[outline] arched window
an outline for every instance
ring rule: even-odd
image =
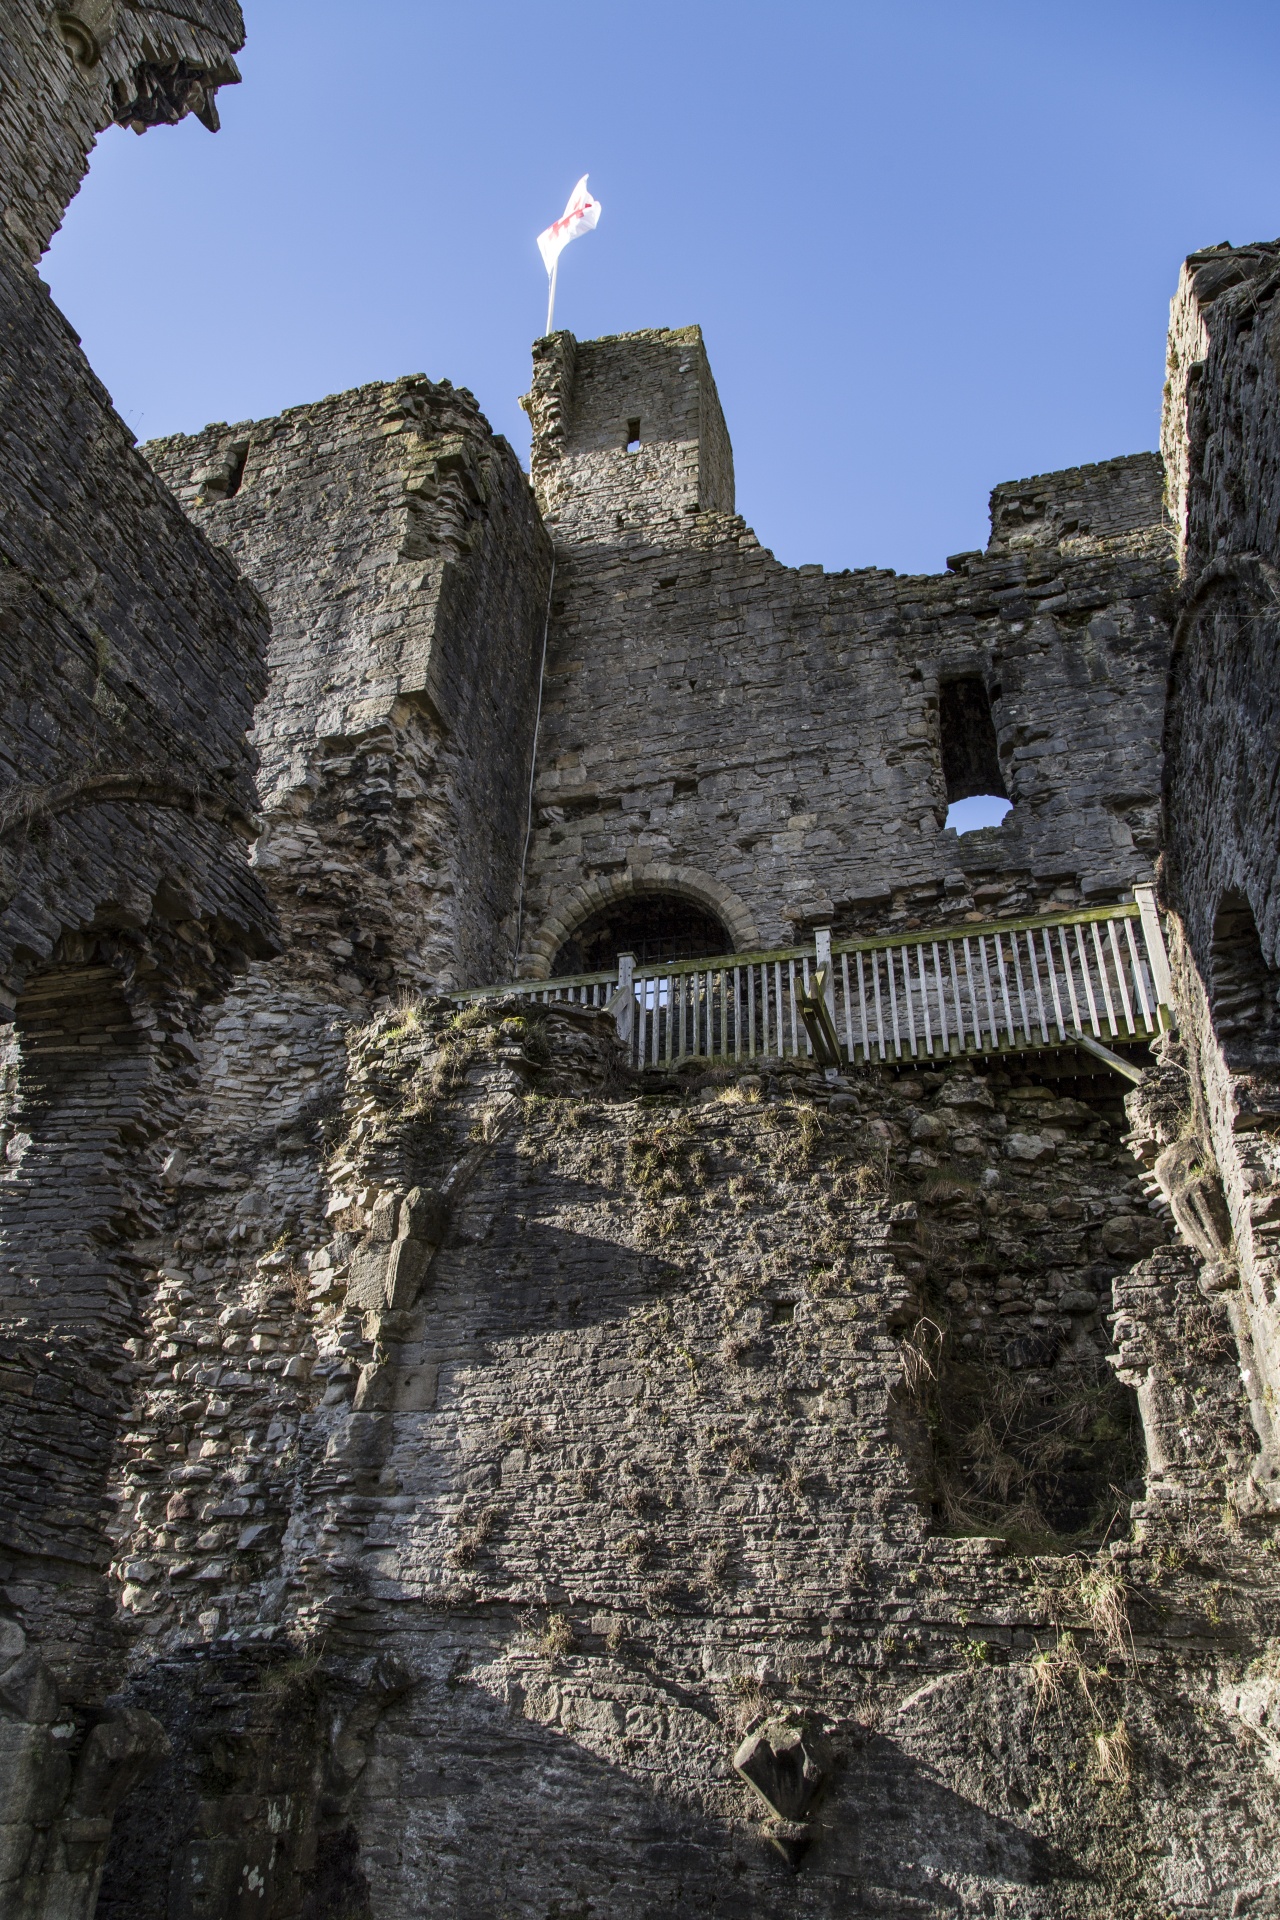
[[[997,823],[1009,811],[1010,801],[1000,765],[991,698],[981,676],[969,675],[942,681],[939,688],[939,718],[942,767],[948,808],[947,825],[961,833]]]
[[[1209,968],[1209,998],[1215,1033],[1229,1066],[1238,1068],[1280,1060],[1280,972],[1267,965],[1251,906],[1244,893],[1232,889],[1222,895],[1215,918]]]
[[[641,964],[727,954],[733,951],[733,942],[722,921],[708,909],[684,895],[656,892],[632,894],[595,912],[563,943],[552,966],[552,977],[611,969],[619,953],[632,952]]]

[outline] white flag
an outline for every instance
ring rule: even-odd
[[[550,274],[562,250],[571,240],[596,227],[601,211],[600,203],[589,194],[587,187],[588,176],[584,175],[573,190],[563,216],[554,222],[538,236],[537,241],[547,272]]]

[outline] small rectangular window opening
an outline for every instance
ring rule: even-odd
[[[249,440],[231,442],[223,449],[220,460],[197,476],[200,493],[199,504],[229,500],[239,491],[243,480],[249,449]]]
[[[631,453],[637,453],[640,448],[640,418],[628,419],[627,429],[626,452]]]
[[[248,441],[241,443],[235,443],[229,451],[225,492],[225,498],[232,498],[240,489],[244,475],[249,447]]]
[[[952,804],[973,796],[1009,798],[999,760],[990,697],[982,679],[976,675],[944,681],[939,689],[939,710],[941,759],[947,802]]]
[[[995,687],[989,692],[980,675],[970,675],[943,682],[939,688],[939,722],[941,763],[948,808],[945,824],[960,834],[997,824],[1009,810],[1009,796],[1001,768],[992,710],[992,696],[1000,697]]]

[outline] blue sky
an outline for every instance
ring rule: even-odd
[[[605,209],[600,227],[564,254],[557,319],[583,337],[656,324],[702,323],[735,445],[739,508],[784,562],[938,570],[949,552],[985,544],[987,494],[996,481],[1156,445],[1167,303],[1187,250],[1280,233],[1279,8],[1253,0],[973,1],[760,5],[703,0],[584,5],[487,0],[248,0],[242,87],[223,90],[221,134],[197,126],[106,135],[43,272],[138,437],[269,413],[365,381],[418,370],[468,386],[524,457],[528,346],[545,317],[545,280],[533,241],[585,170]]]

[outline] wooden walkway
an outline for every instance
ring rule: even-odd
[[[1171,986],[1167,957],[1152,889],[1140,887],[1131,903],[1076,912],[936,928],[864,940],[834,940],[820,929],[810,944],[782,949],[639,967],[624,954],[615,970],[536,982],[524,981],[454,993],[459,1004],[515,995],[539,1002],[567,1002],[611,1011],[630,1046],[633,1065],[667,1069],[689,1058],[747,1063],[764,1057],[816,1056],[822,1066],[950,1058],[1081,1044],[1081,1036],[1101,1046],[1149,1039],[1170,1022]]]

